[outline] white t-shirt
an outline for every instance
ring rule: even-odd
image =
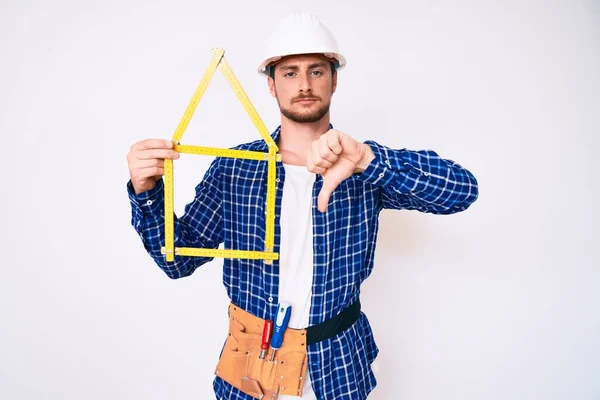
[[[316,175],[307,170],[306,166],[298,166],[283,164],[285,171],[285,178],[282,199],[280,221],[281,234],[280,239],[279,297],[279,301],[286,301],[293,305],[288,327],[299,329],[306,328],[309,324],[312,290],[313,270],[313,238],[312,193]],[[309,373],[304,377],[303,400],[317,400],[312,388]],[[277,400],[299,400],[299,396],[280,395]],[[374,371],[378,370],[373,362],[372,367]]]

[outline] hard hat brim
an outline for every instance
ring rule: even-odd
[[[264,60],[259,66],[257,70],[259,74],[267,76],[269,75],[269,67],[274,65],[283,58],[290,56],[308,54],[320,54],[328,58],[337,60],[337,66],[336,70],[342,69],[346,64],[346,59],[342,54],[338,53],[328,52],[324,53],[314,52],[303,52],[305,53],[284,54],[276,56],[271,57]]]

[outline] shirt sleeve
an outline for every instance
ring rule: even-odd
[[[467,209],[478,197],[478,182],[472,173],[454,161],[442,158],[435,152],[431,150],[422,150],[416,151],[405,149],[392,149],[370,140],[365,142],[373,151],[375,158],[363,172],[359,174],[357,178],[380,187],[380,207],[386,209],[402,209],[415,210],[435,214],[453,214]]]
[[[197,185],[194,199],[185,206],[184,214],[180,219],[174,214],[174,235],[175,247],[218,248],[223,241],[223,233],[221,204],[222,200],[221,183],[219,178],[218,157],[210,166],[201,183]],[[160,252],[164,244],[164,183],[162,179],[156,182],[154,189],[136,195],[130,180],[127,184],[127,188],[132,211],[131,224],[139,235],[146,250],[156,263],[170,278],[175,279],[191,275],[201,265],[212,260],[212,257],[184,257],[175,255],[173,262],[167,262],[165,256]]]

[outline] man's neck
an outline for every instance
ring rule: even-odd
[[[306,152],[311,149],[312,142],[316,140],[323,134],[329,130],[330,123],[329,112],[320,120],[313,123],[298,123],[290,120],[282,115],[280,135],[278,142],[279,151],[283,158],[283,162],[287,164],[298,165],[306,165]]]

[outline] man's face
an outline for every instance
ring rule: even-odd
[[[310,123],[319,121],[328,113],[332,94],[335,92],[337,84],[337,73],[332,75],[330,61],[321,55],[296,55],[283,58],[275,67],[274,79],[269,77],[268,82],[271,95],[277,99],[282,114],[292,121],[302,123]]]

